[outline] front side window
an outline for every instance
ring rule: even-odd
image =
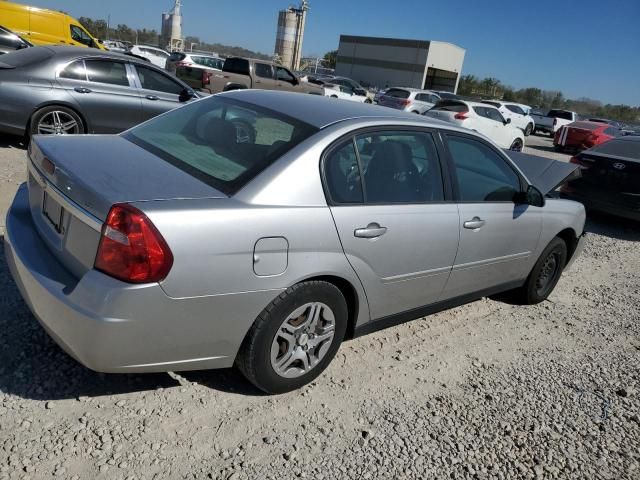
[[[232,99],[218,96],[214,96],[179,108],[136,127],[124,134],[125,138],[196,178],[228,194],[233,194],[288,151],[318,131],[315,127],[268,109]]]
[[[356,136],[356,143],[363,173],[365,199],[366,203],[418,203],[444,201],[444,195],[442,175],[436,147],[431,133],[416,132],[390,131]]]
[[[255,63],[255,72],[256,76],[263,78],[270,79],[274,78],[273,77],[273,73],[272,66],[268,64],[259,63]]]
[[[523,109],[515,105],[506,105],[506,108],[512,112],[521,115],[526,115],[526,114]]]
[[[184,87],[167,76],[151,68],[139,65],[135,65],[141,85],[143,89],[161,92],[170,94],[179,95],[183,92]]]
[[[515,194],[520,191],[520,178],[509,164],[496,152],[483,142],[465,137],[447,135],[447,140],[449,151],[454,163],[460,199],[463,202],[512,202]]]
[[[71,37],[75,42],[81,43],[87,46],[93,46],[93,40],[84,29],[76,25],[70,25],[70,29]]]
[[[492,108],[486,108],[486,116],[492,120],[502,123],[504,123],[505,120],[501,113],[496,109]]]
[[[129,86],[129,83],[125,64],[108,60],[86,60],[85,63],[87,72],[88,80],[92,82],[109,84],[114,85]]]
[[[355,149],[352,138],[344,144],[336,148],[327,155],[324,164],[324,169],[325,179],[329,195],[334,202],[345,204],[362,203],[364,200],[362,189],[360,173]]]
[[[68,79],[86,81],[87,79],[87,75],[84,64],[84,61],[80,60],[70,64],[66,67],[60,72],[59,77]]]
[[[294,79],[293,75],[287,70],[284,68],[280,67],[276,67],[277,69],[277,79],[283,81],[290,82],[288,83],[293,83]]]

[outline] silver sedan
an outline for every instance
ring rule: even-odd
[[[162,115],[117,136],[36,136],[30,146],[28,182],[20,188],[8,214],[5,241],[9,266],[23,297],[39,321],[61,347],[87,367],[104,372],[143,372],[238,367],[257,388],[274,393],[291,390],[310,382],[327,367],[344,339],[501,292],[524,304],[540,303],[551,294],[563,271],[580,252],[586,212],[580,203],[544,197],[577,166],[570,164],[546,165],[508,156],[487,139],[471,131],[394,110],[287,92],[235,91],[210,97]]]

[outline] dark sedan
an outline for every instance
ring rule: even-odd
[[[3,55],[0,60],[0,132],[19,135],[48,134],[118,133],[159,114],[175,108],[197,96],[189,86],[150,64],[121,54],[74,47],[53,46],[30,48]]]
[[[580,165],[582,177],[572,181],[562,187],[561,191],[563,195],[582,202],[589,209],[602,212],[629,219],[640,221],[640,136],[628,136],[614,139],[596,146],[580,153],[571,159],[572,163]]]

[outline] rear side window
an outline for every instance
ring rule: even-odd
[[[447,135],[447,141],[450,153],[454,163],[458,185],[460,200],[464,202],[512,202],[515,194],[520,191],[520,181],[518,175],[498,153],[482,142],[459,136]]]
[[[442,100],[438,102],[434,108],[434,110],[439,110],[457,112],[468,112],[468,107],[465,103],[457,101],[451,100]]]
[[[101,83],[124,86],[129,86],[129,83],[126,71],[126,67],[124,63],[117,62],[106,60],[86,60],[85,62],[88,80],[92,82]]]
[[[141,85],[143,89],[151,90],[176,95],[180,95],[184,89],[184,87],[167,76],[153,69],[139,65],[135,65]]]
[[[273,79],[273,70],[271,66],[272,65],[260,63],[256,63],[255,66],[255,75],[262,78]]]
[[[607,135],[611,136],[616,137],[620,135],[620,130],[614,127],[609,127],[604,130],[604,134]]]
[[[66,67],[60,72],[59,77],[68,79],[85,81],[87,80],[87,76],[84,64],[84,61],[80,60],[70,64]]]
[[[496,102],[488,101],[484,101],[483,103],[494,106],[494,107],[499,108],[501,107],[500,103]]]
[[[521,115],[526,115],[526,112],[521,108],[517,106],[513,105],[506,105],[506,108],[512,112]]]
[[[337,203],[361,203],[364,201],[361,182],[361,178],[355,149],[352,139],[348,142],[336,148],[327,155],[324,164],[324,171],[325,179],[329,194],[332,200]]]
[[[390,88],[385,94],[385,96],[403,99],[405,99],[409,98],[410,94],[410,92],[406,90],[394,88]]]
[[[227,194],[233,194],[288,151],[318,131],[317,128],[274,111],[236,100],[213,95],[205,100],[192,103],[151,120],[130,130],[124,137],[185,172]]]
[[[486,109],[487,118],[491,119],[498,122],[504,123],[505,120],[501,113],[496,109],[494,108],[486,108],[485,111]]]
[[[240,74],[245,75],[249,75],[250,69],[248,60],[240,58],[229,58],[225,60],[224,67],[224,71],[232,73]]]

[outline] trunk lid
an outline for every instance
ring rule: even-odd
[[[530,182],[544,194],[546,194],[556,189],[563,184],[580,176],[580,170],[579,165],[527,154],[521,152],[509,151],[504,151],[513,161],[524,174]]]
[[[574,124],[566,125],[560,128],[558,145],[566,146],[579,147],[583,146],[590,135],[598,129],[602,125],[596,124],[590,124],[587,122],[577,122]]]
[[[28,178],[30,207],[34,223],[43,240],[59,261],[78,278],[93,267],[103,222],[113,204],[159,200],[206,198],[227,198],[222,192],[206,184],[119,136],[34,136],[29,149],[29,171]]]

